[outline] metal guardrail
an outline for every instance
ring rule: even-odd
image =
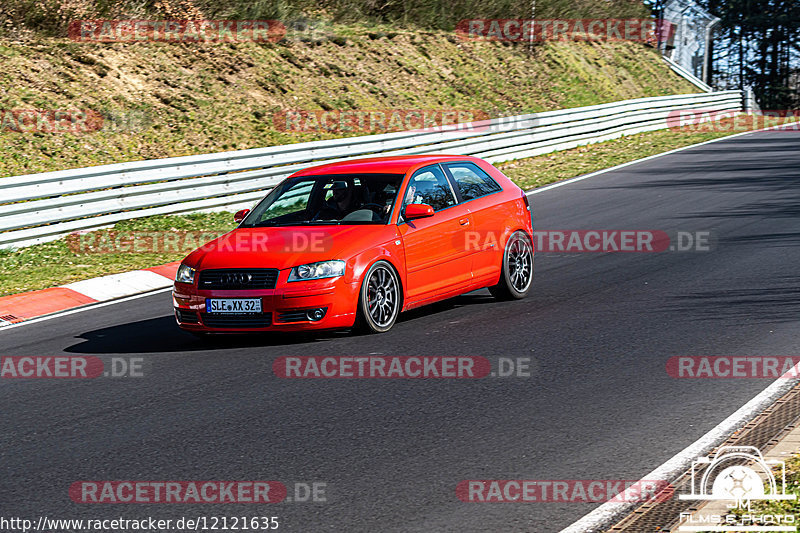
[[[713,92],[714,89],[690,72],[667,56],[662,56],[662,59],[670,66],[671,70],[685,79],[700,89],[706,92]]]
[[[251,205],[289,174],[309,165],[379,155],[446,153],[477,156],[495,162],[524,158],[635,133],[666,128],[669,114],[685,109],[724,110],[742,110],[742,96],[739,90],[713,93],[645,98],[592,106],[508,117],[457,125],[433,131],[409,131],[327,140],[221,153],[132,162],[11,177],[0,179],[0,248],[19,247],[54,239],[71,232],[101,227],[125,220],[160,214],[174,214]]]

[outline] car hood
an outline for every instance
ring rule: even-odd
[[[189,255],[183,262],[197,269],[226,268],[272,268],[285,269],[307,263],[335,259],[347,260],[358,253],[397,238],[399,234],[395,225],[349,225],[345,226],[302,226],[286,227],[238,228],[209,242]]]

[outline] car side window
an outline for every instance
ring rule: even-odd
[[[481,197],[501,190],[500,185],[495,182],[485,171],[473,163],[464,162],[462,163],[453,163],[445,164],[445,166],[451,174],[458,186],[464,201]]]
[[[411,203],[418,203],[430,205],[436,211],[455,205],[457,201],[453,191],[446,177],[441,169],[438,165],[433,165],[417,170],[410,180],[404,196],[403,207]]]

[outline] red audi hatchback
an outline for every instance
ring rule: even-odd
[[[251,210],[242,210],[234,216],[240,226],[188,255],[178,269],[173,294],[176,319],[181,328],[195,333],[281,331],[358,327],[371,332],[385,332],[393,326],[400,312],[485,287],[500,300],[525,298],[532,285],[534,261],[532,214],[526,194],[493,166],[479,158],[461,156],[423,155],[361,159],[307,168],[290,175]]]

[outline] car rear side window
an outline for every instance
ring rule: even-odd
[[[446,177],[438,165],[432,165],[418,170],[412,177],[406,190],[404,198],[403,207],[411,203],[428,204],[436,211],[449,207],[457,203],[454,193]]]
[[[488,174],[475,164],[467,162],[458,162],[456,163],[449,163],[444,165],[451,174],[458,186],[464,201],[475,199],[501,190],[501,186],[491,178]]]

